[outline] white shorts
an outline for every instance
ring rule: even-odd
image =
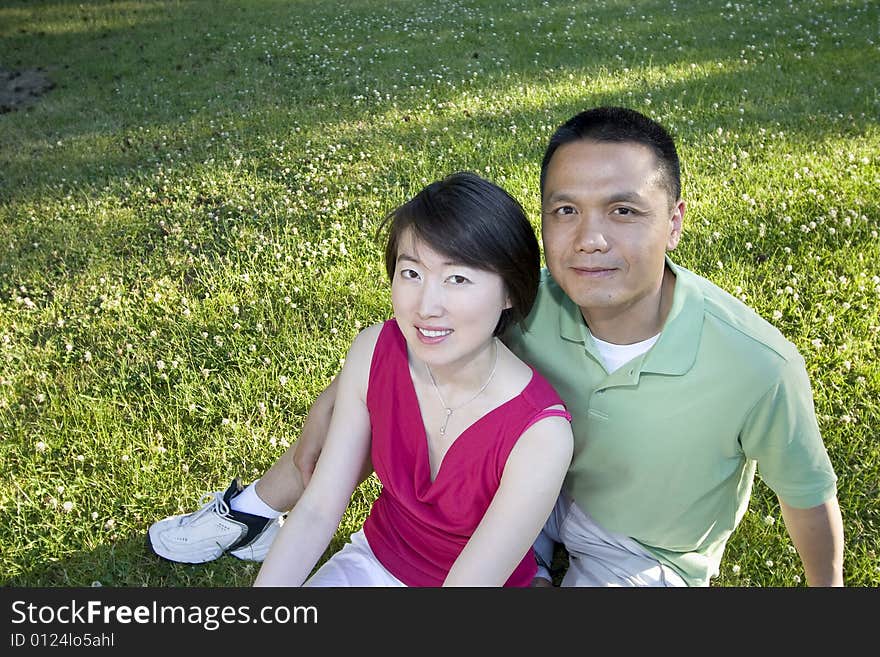
[[[553,543],[563,543],[569,554],[569,567],[561,583],[565,587],[683,587],[687,585],[678,573],[668,566],[660,563],[634,540],[626,536],[607,531],[600,526],[570,498],[563,494],[559,498],[544,528],[535,543],[535,550],[539,560],[539,571],[546,575],[548,566],[552,558]]]
[[[322,565],[316,573],[303,584],[307,587],[402,587],[407,586],[395,577],[381,564],[372,551],[362,529],[352,535],[349,543]]]

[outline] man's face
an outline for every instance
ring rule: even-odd
[[[669,199],[655,154],[649,147],[633,142],[603,142],[581,140],[562,145],[554,154],[546,171],[542,210],[542,229],[546,263],[553,277],[578,306],[591,326],[593,320],[650,324],[660,311],[660,291],[664,275],[666,251],[674,249],[679,241],[684,204],[680,199]]]

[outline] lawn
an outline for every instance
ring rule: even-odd
[[[9,79],[0,112],[0,473],[0,583],[22,586],[237,586],[251,584],[257,567],[230,557],[199,567],[162,562],[144,547],[145,530],[157,518],[195,508],[201,494],[259,476],[296,437],[312,400],[334,376],[357,330],[390,315],[390,301],[376,229],[384,213],[431,181],[458,169],[474,170],[502,185],[521,201],[539,231],[538,167],[547,138],[564,119],[589,106],[619,103],[647,113],[671,129],[680,146],[687,213],[677,261],[741,297],[799,346],[811,376],[819,424],[836,471],[846,534],[845,580],[849,586],[880,586],[880,236],[880,4],[866,0],[731,3],[726,0],[529,2],[525,0],[383,1],[53,0],[0,0],[0,84]],[[774,496],[758,477],[747,516],[729,544],[716,586],[804,586],[802,567],[784,530]],[[361,524],[379,485],[371,479],[356,492],[331,551]]]

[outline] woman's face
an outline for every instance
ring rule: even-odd
[[[400,235],[396,264],[391,288],[394,313],[400,328],[407,341],[411,355],[425,362],[433,369],[467,365],[492,343],[493,333],[503,310],[511,306],[502,277],[493,272],[454,262],[451,258],[438,253],[407,229]]]

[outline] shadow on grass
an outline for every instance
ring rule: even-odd
[[[200,564],[187,564],[171,562],[157,556],[149,549],[144,534],[116,539],[111,543],[102,545],[91,551],[83,551],[47,562],[36,564],[1,582],[0,586],[49,587],[83,587],[96,586],[119,587],[250,587],[259,572],[260,563],[244,561],[227,554],[211,562]],[[348,536],[336,536],[316,566],[322,564],[348,541]]]
[[[860,43],[835,43],[833,60],[803,54],[832,45],[833,37],[817,34],[804,41],[805,25],[817,22],[814,7],[797,4],[747,25],[750,37],[732,40],[744,23],[719,1],[691,9],[686,17],[670,13],[666,3],[648,2],[635,7],[589,3],[522,10],[492,8],[435,15],[426,9],[394,16],[395,9],[413,9],[409,3],[362,2],[352,7],[273,0],[250,7],[215,7],[210,3],[114,8],[112,4],[45,3],[48,14],[34,26],[24,17],[12,16],[0,54],[12,64],[58,66],[58,88],[41,109],[0,117],[0,160],[9,184],[0,187],[0,200],[26,200],[59,180],[86,180],[96,188],[151,171],[173,154],[179,165],[196,164],[213,154],[202,146],[220,132],[209,125],[214,117],[247,123],[249,143],[282,138],[299,117],[318,125],[310,139],[345,135],[351,124],[374,117],[375,107],[355,107],[351,97],[376,88],[385,93],[397,74],[410,82],[433,82],[432,99],[446,102],[458,91],[442,82],[480,74],[466,89],[476,97],[512,84],[534,84],[552,89],[571,74],[585,80],[602,71],[724,64],[721,71],[682,85],[642,84],[519,115],[525,121],[543,120],[547,108],[559,121],[591,104],[634,102],[627,92],[651,96],[655,104],[690,97],[729,100],[748,90],[746,124],[796,123],[818,136],[863,130],[870,120],[811,122],[811,115],[821,112],[858,116],[868,108],[873,77]],[[711,124],[688,127],[696,137],[707,127],[738,124],[738,108],[724,102]],[[838,76],[841,66],[866,94],[841,94],[823,85]],[[786,59],[761,62],[745,42],[777,47],[784,38]],[[853,16],[846,6],[834,6],[820,17],[845,24]],[[592,26],[583,35],[561,33],[569,16]],[[400,106],[423,102],[422,85],[410,93],[401,84]],[[445,127],[480,128],[480,122],[443,117]],[[537,57],[527,53],[518,41],[534,34]],[[56,148],[53,144],[82,141],[92,148]],[[187,144],[173,135],[188,124],[191,130]],[[509,38],[490,38],[491,25],[497,25]],[[397,137],[417,131],[402,124]],[[269,132],[259,124],[272,113]],[[742,51],[754,58],[744,65]]]
[[[256,576],[259,564],[245,562],[228,555],[208,564],[179,564],[166,561],[158,557],[149,550],[144,535],[116,539],[113,543],[102,545],[91,551],[80,552],[48,562],[36,564],[4,582],[5,586],[50,587],[113,586],[118,587],[165,586],[219,587],[232,586],[249,586]]]
[[[537,8],[451,7],[447,13],[413,7],[408,3],[363,2],[351,7],[275,0],[250,7],[188,2],[160,6],[46,2],[38,13],[11,13],[0,55],[15,65],[64,63],[59,87],[43,105],[25,113],[0,116],[0,206],[7,204],[15,247],[0,261],[0,276],[8,289],[33,278],[73,278],[109,253],[123,280],[150,277],[149,262],[165,255],[169,218],[199,225],[226,203],[223,187],[177,198],[164,193],[154,174],[160,170],[189,177],[198,170],[222,173],[234,187],[236,179],[275,183],[280,195],[303,184],[282,174],[272,145],[286,142],[290,153],[340,143],[359,151],[388,154],[390,171],[364,180],[365,185],[385,190],[411,186],[416,173],[394,165],[394,147],[421,152],[436,178],[451,168],[479,168],[486,160],[465,142],[449,165],[437,165],[443,135],[473,133],[479,139],[505,142],[531,166],[539,161],[543,145],[509,136],[508,125],[557,124],[584,108],[602,104],[638,105],[648,95],[658,115],[671,112],[680,144],[698,148],[718,126],[748,134],[776,124],[810,140],[862,134],[873,124],[870,111],[871,68],[858,41],[834,44],[834,58],[820,57],[834,38],[806,28],[822,19],[844,25],[853,20],[853,10],[843,5],[820,12],[806,4],[758,13],[754,23],[744,23],[727,2],[706,3],[681,17],[659,1],[633,7],[591,3]],[[570,78],[583,79],[629,67],[647,72],[699,64],[700,76],[668,84],[662,74],[652,81],[635,76],[615,91],[553,94]],[[534,85],[559,99],[552,105],[468,112],[438,110],[438,104],[510,90],[514,99],[520,85]],[[352,97],[400,81],[397,109],[386,103],[359,105]],[[204,244],[210,259],[228,255],[235,238],[220,222]],[[718,111],[687,122],[684,115],[688,99],[719,99]],[[750,44],[785,51],[785,59],[767,60],[732,36],[747,24]],[[57,197],[58,216],[28,219],[29,204]],[[420,114],[427,89],[435,106],[430,124],[409,124],[406,107]],[[840,94],[833,82],[841,65],[866,94]],[[324,224],[306,211],[291,220],[307,233],[320,234]],[[67,220],[64,194],[87,206]],[[109,192],[112,208],[89,207],[89,198]],[[576,37],[565,29],[569,18],[591,27]],[[228,163],[239,156],[251,160],[250,170],[237,172]],[[185,264],[170,273],[196,280],[199,273]],[[534,36],[539,57],[528,54],[519,41]],[[232,219],[254,223],[251,213],[228,208]],[[821,113],[851,117],[844,120],[816,120]],[[392,127],[374,123],[385,114]],[[305,189],[318,203],[319,190]],[[496,28],[509,38],[491,37]],[[444,81],[469,80],[456,87]],[[276,221],[264,214],[258,222]],[[804,57],[818,48],[820,56]]]
[[[0,116],[0,209],[17,246],[0,258],[0,294],[9,295],[21,281],[74,279],[99,260],[131,290],[156,274],[198,283],[203,268],[236,252],[233,225],[280,230],[297,225],[304,239],[318,239],[329,222],[356,223],[357,216],[299,211],[291,217],[232,204],[234,188],[260,184],[283,194],[304,185],[282,171],[272,142],[286,144],[289,164],[306,166],[305,143],[316,149],[342,143],[345,152],[366,151],[388,161],[361,184],[389,190],[389,204],[418,186],[420,176],[441,177],[451,168],[483,168],[485,156],[474,143],[491,141],[525,156],[514,168],[537,168],[544,144],[511,135],[508,127],[560,122],[588,106],[624,103],[671,119],[680,144],[697,151],[718,126],[753,138],[761,128],[781,128],[800,144],[858,136],[876,128],[871,97],[875,52],[856,39],[837,45],[817,27],[817,16],[844,26],[855,16],[844,3],[820,11],[814,3],[789,4],[775,14],[759,6],[754,23],[731,19],[730,2],[704,2],[685,17],[668,13],[668,3],[650,2],[633,6],[587,2],[521,10],[452,3],[438,18],[407,3],[365,2],[342,8],[333,3],[267,1],[248,7],[188,2],[168,4],[48,2],[4,24],[0,58],[10,66],[53,66],[60,85],[32,110]],[[141,537],[131,537],[18,574],[11,583],[58,586],[83,585],[247,585],[256,571],[229,556],[205,566],[168,565],[147,552]],[[199,244],[207,259],[193,265],[180,256],[183,247],[167,242],[169,218],[208,237]],[[711,246],[744,269],[753,269],[759,283],[767,254],[745,252],[734,238]],[[568,77],[588,79],[626,67],[636,71],[613,90],[572,91]],[[440,104],[461,102],[464,97],[512,96],[508,110],[445,110]],[[205,190],[164,192],[155,175],[159,169],[204,183]],[[327,190],[305,189],[316,207],[321,196],[339,193],[353,167],[337,157],[341,179],[328,178]],[[712,263],[714,250],[703,251],[685,235],[686,265]],[[545,90],[547,101],[529,107],[516,91],[522,84]],[[372,90],[388,93],[398,81],[397,109],[388,101],[354,101]],[[852,245],[827,241],[821,247],[839,255],[871,239],[861,232]],[[564,24],[569,15],[592,24],[584,33],[565,35]],[[472,144],[459,137],[455,155],[438,159],[451,135],[475,134]],[[700,72],[686,81],[662,71],[694,63]],[[29,222],[30,204],[44,203],[47,197],[56,209]],[[716,99],[720,107],[687,120],[691,101],[708,105]],[[109,217],[88,200],[102,194],[114,199]],[[73,221],[66,215],[67,193],[81,206]],[[192,175],[193,170],[226,179],[214,186]],[[812,238],[792,236],[800,250],[815,248]],[[204,228],[206,215],[222,211],[225,220]],[[424,153],[423,169],[412,171],[411,153]],[[776,57],[764,60],[749,45],[775,51]],[[249,165],[240,172],[228,163],[239,156]],[[861,22],[868,26],[879,11],[875,5]],[[520,42],[534,38],[534,57]],[[841,93],[859,85],[865,94]],[[451,86],[445,81],[463,79],[469,83]],[[865,210],[877,217],[876,202]],[[398,145],[407,155],[395,159]]]

